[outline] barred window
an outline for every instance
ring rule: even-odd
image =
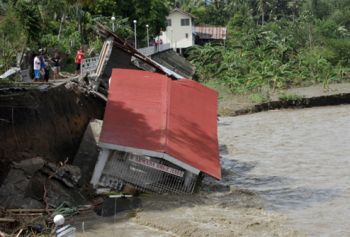
[[[181,19],[181,26],[189,26],[190,24],[190,19],[186,18],[185,19]]]

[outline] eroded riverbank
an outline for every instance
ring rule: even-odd
[[[85,220],[85,235],[81,231],[78,236],[109,236],[121,233],[125,236],[349,236],[350,216],[350,206],[348,202],[350,195],[350,178],[348,174],[350,167],[350,149],[348,145],[350,130],[350,105],[321,107],[299,110],[288,110],[272,111],[243,116],[219,118],[219,131],[223,169],[223,179],[219,182],[205,178],[201,192],[193,196],[160,196],[148,195],[142,198],[142,208],[129,215],[114,221],[113,218],[91,217]],[[80,226],[83,220],[76,218],[76,224]]]

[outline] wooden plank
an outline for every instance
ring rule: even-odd
[[[0,222],[15,222],[16,220],[12,218],[0,218]]]
[[[43,216],[43,213],[14,213],[11,215],[18,216]]]

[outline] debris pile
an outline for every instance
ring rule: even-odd
[[[0,201],[1,205],[0,214],[0,229],[6,232],[18,233],[22,230],[22,234],[27,233],[49,233],[53,227],[51,221],[54,215],[61,214],[69,217],[77,214],[81,211],[93,208],[87,200],[80,193],[77,185],[81,175],[80,169],[75,166],[67,164],[67,161],[58,165],[54,163],[46,161],[40,157],[24,160],[20,162],[13,162],[7,176],[4,180],[0,188]]]
[[[62,162],[59,166],[51,162],[46,161],[40,157],[24,160],[20,162],[14,162],[7,176],[4,180],[0,188],[0,201],[1,205],[7,208],[22,208],[26,209],[41,208],[55,208],[64,202],[68,202],[75,206],[86,204],[88,203],[83,196],[77,191],[76,186],[81,176],[79,168]]]

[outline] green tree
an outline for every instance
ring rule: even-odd
[[[31,4],[31,2],[29,2],[22,0],[23,1],[18,1],[16,5],[15,6],[15,10],[17,17],[22,25],[27,37],[27,41],[32,44],[36,46],[39,41],[41,36],[42,30],[42,24],[43,24],[39,9],[36,5]]]

